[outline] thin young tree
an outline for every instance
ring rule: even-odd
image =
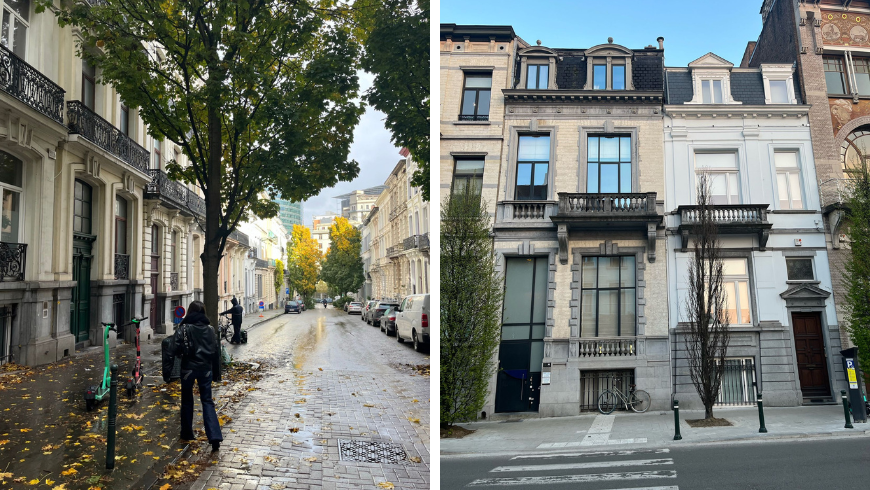
[[[700,173],[697,185],[697,207],[692,232],[695,239],[688,274],[688,296],[684,307],[689,328],[685,340],[691,379],[705,409],[705,419],[714,419],[713,406],[718,398],[725,367],[725,358],[730,338],[727,298],[723,285],[723,265],[717,227],[714,217],[714,206],[711,201],[711,182],[708,174]]]
[[[440,410],[442,427],[448,428],[457,422],[475,419],[485,403],[489,384],[495,369],[494,355],[500,341],[502,304],[504,291],[501,275],[496,270],[497,261],[490,236],[490,218],[485,205],[474,186],[467,186],[464,190],[453,194],[443,204],[441,214],[441,267],[440,356],[441,366],[440,389]]]

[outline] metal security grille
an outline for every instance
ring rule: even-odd
[[[753,359],[748,358],[744,359],[725,359],[725,371],[722,378],[719,395],[717,401],[717,405],[726,406],[752,406],[756,405],[755,384],[755,368]]]
[[[388,464],[398,464],[407,461],[406,453],[401,445],[383,442],[360,440],[345,440],[339,439],[340,458],[344,461],[351,461]]]
[[[617,370],[615,371],[581,371],[580,390],[581,397],[580,404],[580,411],[594,411],[598,410],[597,404],[600,394],[615,387],[619,388],[625,395],[628,392],[630,385],[634,384],[634,370]],[[624,410],[624,406],[618,405],[616,410]]]

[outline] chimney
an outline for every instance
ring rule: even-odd
[[[659,49],[664,49],[663,45],[664,39],[665,38],[660,36],[657,39],[659,45]]]

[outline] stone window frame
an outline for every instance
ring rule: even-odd
[[[544,47],[538,46],[533,46],[519,51],[518,56],[520,60],[520,79],[517,88],[531,90],[553,90],[558,89],[556,82],[556,61],[560,58],[554,51]],[[548,65],[548,78],[547,89],[527,89],[527,77],[529,65]]]
[[[724,248],[720,250],[720,258],[743,258],[747,260],[748,289],[750,304],[750,318],[753,323],[750,325],[737,325],[729,322],[729,329],[737,328],[737,331],[743,331],[753,328],[758,328],[760,324],[757,295],[756,281],[754,267],[754,253],[750,250],[737,250]],[[684,320],[685,314],[682,305],[679,305],[677,311],[678,326],[686,326],[687,322]],[[682,255],[689,259],[692,257],[692,252],[682,252],[677,250],[677,255]],[[688,284],[684,290],[688,291]],[[691,262],[687,261],[687,267]],[[678,286],[678,297],[680,288]]]
[[[731,92],[730,77],[731,71],[728,67],[718,68],[707,67],[703,68],[691,68],[693,89],[693,99],[684,104],[726,105],[738,105],[743,102],[734,100]],[[719,79],[722,83],[722,103],[703,103],[702,84],[703,81],[713,81]]]
[[[780,64],[761,64],[761,71],[765,95],[765,104],[772,104],[770,86],[770,81],[783,81],[786,83],[787,95],[788,100],[787,104],[796,105],[797,101],[795,93],[793,80],[794,70],[792,65]]]
[[[505,180],[504,200],[509,201],[516,200],[516,179],[518,162],[519,136],[542,136],[546,135],[550,137],[550,151],[546,201],[556,201],[555,183],[556,167],[556,140],[557,130],[556,126],[537,126],[537,120],[533,120],[528,126],[511,126],[508,147],[508,166],[506,171]]]
[[[772,181],[772,198],[774,202],[771,204],[771,208],[778,211],[782,210],[779,205],[779,192],[777,178],[778,170],[775,163],[775,154],[780,153],[793,152],[797,154],[797,170],[798,168],[801,195],[803,206],[802,210],[810,210],[817,204],[810,201],[812,189],[811,184],[807,179],[807,170],[811,164],[807,161],[811,154],[811,150],[807,149],[804,144],[777,144],[773,143],[768,145],[768,150],[770,166],[770,174]],[[791,210],[790,208],[785,211]]]
[[[697,202],[697,180],[700,168],[696,166],[695,159],[696,153],[727,153],[731,152],[736,153],[737,159],[737,176],[740,200],[742,204],[745,196],[750,196],[748,184],[743,177],[748,171],[747,163],[746,148],[741,144],[708,144],[704,143],[698,144],[693,143],[686,146],[690,156],[690,177],[692,182],[692,186],[689,190],[689,202],[693,204]],[[727,171],[724,169],[718,170],[714,168],[711,172],[722,172]]]
[[[621,247],[611,240],[606,240],[597,247],[571,247],[572,262],[570,268],[572,276],[570,285],[571,291],[569,327],[570,331],[570,339],[575,340],[581,339],[580,332],[582,277],[582,257],[587,256],[623,256],[634,255],[636,265],[635,278],[636,282],[635,291],[635,314],[636,338],[644,337],[647,320],[644,309],[646,302],[645,290],[646,282],[645,276],[646,264],[644,257],[647,251],[647,247]],[[589,339],[598,337],[585,337]]]
[[[462,160],[481,160],[484,164],[483,172],[481,174],[481,192],[482,190],[483,177],[486,172],[486,159],[489,152],[471,151],[466,152],[450,152],[453,162],[453,167],[451,171],[451,176],[450,193],[452,194],[454,188],[456,173],[456,162]]]
[[[462,72],[462,83],[460,87],[460,103],[457,109],[457,122],[465,122],[488,123],[491,110],[492,110],[492,103],[494,95],[493,90],[493,74],[496,67],[490,66],[463,66],[459,68]],[[475,109],[474,119],[462,121],[462,110],[465,99],[466,83],[468,75],[482,75],[489,74],[490,78],[490,92],[489,111],[486,115],[487,119],[486,122],[477,118],[483,116],[477,113],[477,106]]]
[[[603,126],[582,126],[578,128],[579,135],[578,174],[578,180],[576,188],[576,192],[581,193],[586,193],[588,172],[588,140],[589,136],[608,136],[628,134],[631,138],[631,177],[632,193],[641,193],[639,183],[640,167],[639,156],[639,144],[638,140],[640,131],[638,126],[614,126],[611,121],[606,121]]]
[[[632,60],[635,53],[630,49],[611,43],[595,46],[586,50],[584,54],[587,69],[586,80],[583,90],[593,90],[593,65],[597,64],[601,65],[600,59],[604,59],[604,64],[606,64],[606,72],[607,80],[605,90],[612,90],[612,67],[614,64],[626,66],[625,73],[625,88],[619,91],[627,91],[636,90],[632,74]]]
[[[506,258],[535,257],[548,257],[547,298],[547,303],[545,323],[545,358],[548,357],[546,353],[547,345],[546,340],[553,338],[556,282],[555,276],[557,264],[558,247],[546,247],[538,248],[533,246],[528,239],[524,241],[526,242],[515,248],[498,248],[500,244],[496,242],[495,254],[497,254],[496,273],[502,275],[502,290],[505,286],[504,275],[506,268]],[[498,322],[502,323],[503,317],[500,317]],[[503,315],[503,307],[501,311]]]

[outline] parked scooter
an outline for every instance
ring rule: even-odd
[[[136,325],[136,335],[135,339],[136,345],[136,361],[132,370],[131,376],[128,380],[125,386],[127,396],[132,398],[141,387],[144,376],[141,371],[141,360],[140,337],[140,322],[149,317],[138,318],[134,317],[131,321],[131,325]]]
[[[109,332],[112,331],[118,333],[118,327],[113,323],[108,323],[100,322],[104,329],[103,336],[104,358],[104,369],[101,385],[93,385],[86,389],[84,396],[87,411],[93,410],[97,402],[102,400],[108,396],[111,382],[109,346]],[[124,324],[122,327],[128,326]]]

